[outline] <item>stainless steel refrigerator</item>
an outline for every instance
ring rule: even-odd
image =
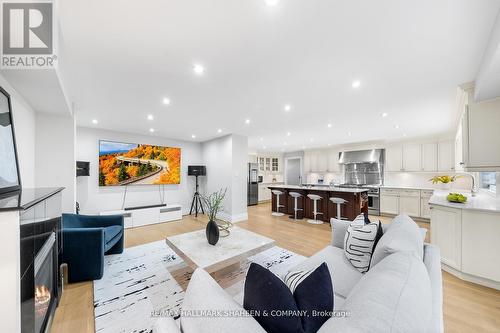
[[[247,204],[248,206],[253,205],[257,205],[258,203],[258,164],[256,163],[248,163],[247,188]]]

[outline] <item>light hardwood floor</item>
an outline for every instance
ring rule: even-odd
[[[444,297],[444,320],[446,332],[500,332],[500,291],[465,282],[443,271]],[[240,222],[238,226],[275,239],[279,246],[303,255],[309,256],[320,250],[330,242],[331,234],[329,225],[311,225],[304,221],[295,222],[286,217],[271,217],[270,212],[270,203],[249,207],[248,211],[249,217],[248,221]],[[66,285],[64,293],[54,318],[51,333],[83,333],[94,332],[93,297],[92,281]],[[166,236],[178,234],[204,228],[207,220],[203,215],[197,219],[192,216],[185,216],[181,221],[160,224],[125,230],[125,246],[130,247],[159,240],[163,240]],[[389,222],[390,218],[379,218],[385,223]],[[428,223],[418,223],[423,227],[428,227]]]

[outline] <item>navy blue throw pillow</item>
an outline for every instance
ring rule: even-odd
[[[333,286],[332,285],[330,272],[326,263],[323,263],[317,268],[296,287],[293,295],[297,305],[302,314],[302,325],[305,333],[310,333],[317,332],[326,321],[331,317],[334,306]]]
[[[243,307],[248,311],[253,311],[254,317],[265,330],[269,333],[281,333],[285,332],[294,333],[303,333],[301,320],[298,309],[293,296],[287,286],[278,277],[268,270],[257,264],[251,263],[246,278],[244,290],[244,298]]]
[[[245,283],[243,307],[247,310],[254,310],[255,318],[268,333],[283,332],[315,333],[330,318],[334,305],[333,288],[329,271],[325,262],[312,272],[298,272],[309,275],[295,286],[293,295],[288,286],[270,271],[254,263],[251,263]]]

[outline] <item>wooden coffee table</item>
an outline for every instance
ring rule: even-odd
[[[197,231],[182,234],[166,238],[166,243],[170,247],[193,269],[202,268],[209,273],[213,273],[225,269],[237,269],[242,261],[253,255],[275,246],[276,242],[272,239],[238,227],[233,227],[229,236],[220,238],[218,242],[215,246],[208,244],[204,229]]]

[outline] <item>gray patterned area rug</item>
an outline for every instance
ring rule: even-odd
[[[122,254],[105,256],[104,278],[94,281],[94,302],[95,330],[99,333],[152,333],[156,318],[150,314],[155,311],[175,311],[180,310],[186,287],[193,272],[175,252],[165,244],[164,240],[130,248],[126,248]],[[232,272],[225,272],[220,275],[213,275],[217,282],[238,302],[242,304],[244,281],[250,262],[254,262],[266,267],[279,276],[283,275],[292,267],[304,259],[305,257],[279,247],[274,247],[249,258],[249,260],[241,264],[240,269]]]

